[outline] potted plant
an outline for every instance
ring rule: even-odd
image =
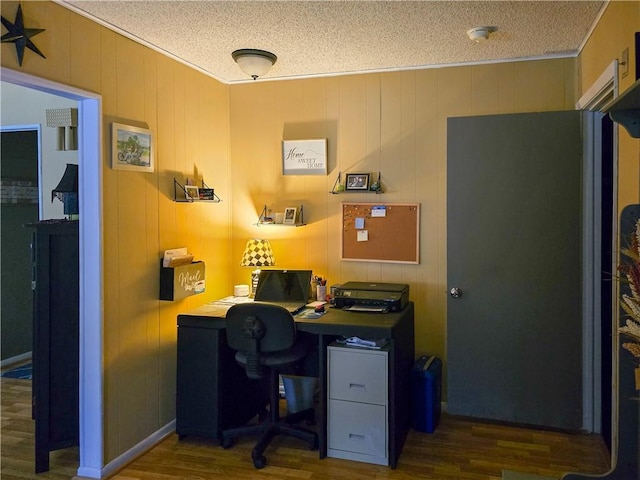
[[[621,254],[625,259],[618,268],[621,274],[621,282],[625,283],[628,287],[628,292],[621,295],[621,305],[624,312],[622,322],[625,324],[619,328],[619,332],[628,340],[622,343],[622,347],[626,350],[631,353],[635,367],[635,386],[636,390],[640,390],[640,219],[635,222],[635,230],[631,237],[629,246],[621,249]]]

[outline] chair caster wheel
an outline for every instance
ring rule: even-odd
[[[267,462],[266,456],[260,456],[256,458],[253,458],[254,467],[257,469],[261,469],[265,467]]]
[[[231,447],[233,444],[233,440],[230,438],[222,438],[221,443],[221,447],[222,445],[223,449],[227,449]]]

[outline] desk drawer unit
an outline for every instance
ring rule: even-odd
[[[339,346],[328,346],[328,445],[327,456],[382,465],[389,465],[388,450],[388,352],[384,350],[369,350]]]

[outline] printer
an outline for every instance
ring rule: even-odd
[[[409,300],[409,285],[405,284],[385,283],[355,282],[351,281],[338,286],[335,289],[334,303],[336,308],[358,311],[372,311],[377,312],[400,311],[406,306]]]

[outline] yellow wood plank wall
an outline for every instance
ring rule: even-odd
[[[246,239],[257,236],[270,239],[274,250],[277,268],[310,268],[333,284],[351,280],[408,283],[416,306],[416,354],[430,353],[445,358],[446,310],[446,118],[453,116],[573,109],[574,59],[550,60],[337,77],[280,82],[260,82],[230,86],[231,140],[233,259],[239,259],[233,272],[237,283],[248,282],[248,272],[238,265]],[[340,261],[341,227],[341,203],[345,201],[380,202],[419,202],[422,208],[420,233],[421,259],[419,266],[389,263]],[[327,176],[282,176],[281,140],[327,138],[329,147],[329,172]],[[340,172],[381,172],[384,195],[372,193],[333,195],[328,193]],[[265,203],[277,213],[289,206],[303,205],[308,226],[296,228],[255,226],[256,218]]]
[[[580,73],[580,87],[582,92],[588,89],[611,62],[615,59],[621,60],[623,49],[629,48],[629,56],[628,75],[624,78],[620,75],[619,92],[624,92],[636,79],[636,53],[634,36],[635,32],[640,32],[640,1],[615,1],[610,3],[589,40],[585,45],[579,57]],[[640,203],[640,140],[632,138],[624,128],[618,126],[619,138],[619,166],[618,177],[619,183],[618,210],[621,211],[626,205]]]
[[[46,60],[25,50],[23,67],[18,67],[14,44],[2,43],[2,66],[89,91],[101,94],[103,121],[104,337],[105,386],[104,390],[105,460],[109,462],[175,418],[176,318],[178,313],[229,293],[230,198],[228,92],[225,85],[117,34],[52,2],[23,2],[25,25],[31,28],[45,28],[47,32],[33,39],[46,56]],[[185,246],[206,264],[206,293],[180,302],[158,301],[159,260],[164,249]],[[150,174],[110,169],[111,133],[112,121],[151,129],[156,143],[156,171]],[[179,204],[172,201],[174,175],[181,181],[187,176],[205,180],[225,202],[218,204]],[[2,17],[14,20],[18,2],[2,2]]]
[[[249,271],[238,266],[246,238],[257,236],[272,239],[278,267],[310,268],[333,283],[354,279],[409,283],[416,306],[416,351],[446,357],[446,117],[453,116],[572,109],[579,94],[630,41],[638,25],[638,2],[612,2],[580,58],[536,61],[277,82],[264,81],[228,87],[83,18],[53,2],[24,2],[25,25],[48,30],[35,42],[47,56],[46,60],[26,51],[23,67],[18,67],[13,44],[1,44],[1,66],[101,94],[103,110],[104,281],[105,459],[107,463],[170,421],[175,415],[175,360],[176,314],[228,293],[232,284],[249,282]],[[340,262],[340,203],[356,200],[421,203],[421,263],[417,265]],[[163,249],[185,245],[207,264],[207,294],[174,303],[157,301],[158,259]],[[155,134],[157,168],[153,175],[112,170],[109,165],[111,123],[115,121],[150,127]],[[329,175],[316,177],[281,175],[281,140],[300,138],[329,138]],[[622,133],[620,148],[620,204],[639,201],[640,172],[638,142]],[[222,204],[177,204],[171,201],[173,176],[202,176],[223,200]],[[338,171],[381,171],[385,194],[329,195]],[[272,228],[254,226],[264,203],[275,211],[303,204],[308,227]],[[18,1],[3,1],[0,6],[3,17],[14,19]]]

